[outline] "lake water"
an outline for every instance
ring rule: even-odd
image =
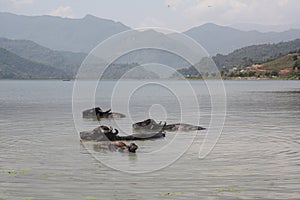
[[[227,113],[223,131],[214,149],[203,159],[199,159],[199,149],[208,131],[201,131],[197,133],[168,133],[164,139],[135,142],[139,146],[136,155],[107,151],[106,144],[80,143],[77,131],[91,129],[99,125],[98,121],[78,119],[74,125],[73,114],[80,116],[80,112],[76,109],[72,114],[72,100],[73,82],[53,81],[0,81],[0,151],[0,199],[19,200],[68,199],[72,200],[128,199],[300,199],[300,127],[299,123],[300,111],[300,81],[225,81]],[[172,81],[172,86],[180,91],[176,95],[182,97],[187,104],[184,111],[180,110],[180,104],[172,93],[155,87],[135,91],[127,107],[114,106],[114,111],[125,112],[129,110],[130,116],[116,121],[102,120],[101,124],[111,125],[120,129],[122,134],[130,133],[132,122],[146,119],[150,116],[162,121],[175,122],[182,118],[185,123],[200,119],[200,124],[212,131],[217,127],[210,126],[212,117],[222,120],[222,116],[211,116],[212,105],[204,81],[192,81],[192,85],[196,90],[195,94],[199,101],[199,105],[194,104],[190,95],[182,85],[182,81]],[[106,81],[96,91],[96,104],[109,109],[111,101],[109,91],[115,83],[111,81]],[[122,96],[128,92],[122,88],[115,99],[118,105],[122,105]],[[123,88],[129,88],[134,82],[124,80]],[[84,109],[85,96],[76,103]],[[178,150],[188,144],[188,148],[178,156]],[[165,148],[171,141],[176,141],[172,149]],[[154,151],[161,151],[160,155],[153,158]],[[143,166],[147,168],[146,172],[140,171]],[[200,115],[196,110],[200,107]]]

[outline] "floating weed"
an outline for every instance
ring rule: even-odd
[[[7,195],[5,194],[7,193],[0,192],[0,200],[5,200]]]
[[[84,197],[84,200],[97,200],[97,198],[93,196],[88,196]]]
[[[175,196],[180,195],[183,193],[181,192],[168,193],[170,192],[166,193],[162,193],[158,196],[162,197]]]
[[[46,178],[44,179],[51,177],[57,176],[59,174],[53,173],[49,173],[41,175],[41,178]]]
[[[214,194],[218,194],[224,192],[229,192],[238,193],[242,191],[240,188],[234,187],[226,187],[222,188],[217,188],[212,190],[213,195]]]
[[[34,200],[34,198],[32,197],[23,197],[22,200]]]
[[[3,173],[7,173],[11,175],[16,176],[17,175],[17,171],[15,170],[9,169],[7,170],[2,170]]]
[[[24,174],[28,174],[28,170],[30,169],[23,169],[15,170],[11,169],[7,169],[5,170],[1,170],[0,172],[7,173],[13,176],[24,175]]]

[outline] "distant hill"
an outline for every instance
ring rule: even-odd
[[[300,38],[300,30],[294,29],[288,31],[280,32],[268,32],[264,33],[256,31],[243,31],[229,27],[216,25],[216,24],[209,23],[196,27],[192,28],[183,33],[186,34],[201,44],[209,53],[209,54],[213,56],[217,54],[227,54],[237,49],[248,46],[257,44],[276,43],[295,39]]]
[[[212,58],[214,61],[219,68],[223,68],[224,67],[228,69],[237,66],[247,66],[251,65],[255,63],[260,63],[265,62],[269,59],[279,58],[280,57],[286,54],[291,51],[294,51],[300,49],[300,39],[296,39],[288,42],[283,42],[275,44],[270,44],[254,45],[238,49],[227,55],[224,55],[218,54]]]
[[[73,19],[50,16],[26,16],[0,12],[0,37],[3,37],[13,39],[21,39],[30,40],[49,48],[56,50],[61,50],[77,52],[88,52],[105,39],[117,33],[130,29],[130,28],[120,23],[109,20],[98,18],[91,15],[88,15],[81,19]]]
[[[261,64],[257,64],[242,68],[235,68],[230,70],[229,72],[223,73],[225,79],[226,78],[234,78],[240,79],[244,78],[249,79],[247,78],[254,79],[258,78],[261,79],[269,79],[278,78],[296,80],[300,80],[300,48],[299,50],[291,52],[287,54],[276,59],[271,60],[263,63]]]
[[[102,41],[115,34],[131,29],[131,28],[119,22],[115,22],[111,20],[103,19],[90,15],[88,15],[80,19],[73,19],[50,16],[26,16],[0,12],[0,37],[15,39],[30,40],[54,50],[59,50],[77,52],[83,52],[87,53]],[[251,45],[282,42],[300,38],[300,30],[296,29],[280,32],[266,32],[264,33],[256,31],[243,31],[225,26],[221,26],[210,23],[195,27],[183,32],[198,42],[213,56],[217,54],[227,54],[237,49]],[[165,35],[167,41],[170,35]]]
[[[0,38],[0,47],[5,49],[18,55],[24,58],[29,60],[47,65],[65,71],[70,77],[74,77],[76,75],[77,71],[80,66],[86,55],[85,53],[76,53],[64,51],[55,51],[28,40],[12,40],[4,38]]]
[[[264,69],[270,71],[275,71],[280,72],[280,70],[288,69],[291,70],[297,68],[300,70],[300,49],[298,52],[290,53],[279,58],[262,64],[259,68]]]
[[[278,72],[283,69],[287,68],[291,69],[296,66],[300,69],[300,59],[295,59],[295,52],[299,54],[300,44],[300,39],[296,39],[288,42],[284,42],[273,44],[254,45],[238,49],[227,55],[218,54],[212,57],[212,60],[221,71],[227,71],[235,67],[236,67],[240,70],[244,69],[258,63],[259,68],[268,71],[276,71]],[[199,72],[195,68],[191,66],[190,67],[177,70],[179,72],[183,75],[187,77],[196,77],[200,76]],[[209,68],[213,65],[211,63],[206,61],[211,61],[211,59],[203,58],[198,64],[200,68],[203,73],[209,72]],[[300,57],[300,55],[297,56]]]
[[[0,38],[0,47],[4,48],[13,53],[33,63],[38,63],[64,71],[67,74],[68,78],[73,78],[76,76],[78,69],[85,58],[88,55],[84,53],[77,53],[62,51],[55,51],[37,44],[37,43],[27,40],[13,40],[4,38]],[[130,74],[123,78],[136,78],[140,79],[157,78],[156,74],[146,69],[148,67],[142,67],[137,64],[137,62],[141,65],[145,63],[161,63],[169,66],[180,67],[185,63],[181,58],[164,51],[158,51],[150,49],[146,49],[142,50],[134,51],[122,56],[113,63],[106,71],[103,78],[110,79],[118,79],[125,73],[130,70]],[[85,71],[84,78],[98,78],[97,69],[98,67],[102,67],[108,64],[103,60],[101,60],[101,55],[95,55],[100,57],[95,57],[92,55],[88,61],[88,65],[93,65],[94,67],[89,71]],[[137,38],[142,36],[142,40],[152,41],[152,37],[157,43],[166,42],[166,37],[164,34],[153,31],[148,31],[147,33],[141,32],[133,32],[132,37]],[[119,40],[115,40],[116,44],[113,46],[118,46],[118,48],[127,48],[127,41]],[[30,74],[30,68],[25,68],[23,72]],[[168,44],[174,44],[173,40],[168,38]],[[13,68],[6,68],[6,72],[13,71]],[[41,77],[34,77],[37,78],[49,78],[43,76]],[[135,66],[137,69],[132,70]]]
[[[138,42],[130,42],[133,41],[139,41],[138,44],[146,47],[144,48],[135,50],[123,55],[115,61],[118,63],[133,63],[135,62],[141,65],[146,64],[153,63],[157,63],[168,66],[178,69],[190,65],[184,59],[180,57],[185,55],[176,55],[175,53],[169,52],[163,49],[174,49],[178,48],[178,43],[171,37],[169,37],[162,33],[151,30],[147,30],[145,31],[137,32],[132,32],[127,40],[129,41],[125,41],[121,38],[115,38],[113,46],[117,46],[120,49],[126,49],[135,45]],[[160,48],[146,48],[150,44]],[[201,55],[198,56],[201,58]]]
[[[148,70],[145,68],[141,66],[140,66],[136,63],[132,63],[130,64],[111,64],[103,74],[101,78],[104,79],[121,79],[152,79],[159,78],[159,76],[153,72]]]
[[[68,76],[64,71],[57,69],[53,67],[42,64],[28,60],[17,55],[5,49],[1,48],[0,49],[0,78],[5,79],[36,79],[47,78],[45,79],[57,78],[61,79],[63,78],[67,78]]]

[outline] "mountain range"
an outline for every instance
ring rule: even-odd
[[[57,69],[64,71],[70,78],[75,76],[80,65],[84,59],[88,55],[84,53],[76,53],[65,51],[56,51],[42,46],[34,42],[27,40],[13,40],[4,38],[0,38],[0,47],[5,49],[23,58],[34,62],[43,64],[44,65],[51,66]]]
[[[81,19],[72,19],[50,16],[26,16],[0,12],[0,24],[1,28],[0,33],[0,59],[1,78],[40,78],[46,78],[47,76],[41,73],[36,69],[45,69],[48,73],[48,78],[70,78],[75,77],[79,67],[90,51],[97,45],[112,35],[128,30],[132,30],[131,28],[119,22],[103,19],[88,15]],[[250,62],[261,62],[272,57],[274,58],[291,51],[298,49],[300,44],[300,30],[296,29],[292,29],[287,31],[275,32],[242,31],[234,28],[208,23],[188,30],[183,33],[200,43],[209,53],[219,68],[229,68],[233,66]],[[130,63],[146,64],[149,63],[158,63],[174,67],[177,69],[189,67],[187,62],[167,52],[158,51],[146,49],[128,53],[115,61],[111,70],[117,69],[121,75],[120,69],[125,68],[136,67],[136,64],[132,65]],[[146,31],[133,31],[131,40],[138,39],[146,43],[151,39],[160,44],[172,44],[172,41],[176,40],[176,34],[166,34],[152,30]],[[129,41],[116,40],[113,46],[117,49],[121,49],[125,47]],[[22,66],[34,74],[31,77],[28,72],[21,70]],[[113,75],[111,71],[107,73],[111,79]],[[30,71],[28,65],[32,65],[34,69]],[[8,56],[13,62],[3,58]],[[8,72],[11,66],[11,73]],[[146,73],[152,76],[151,73]]]
[[[81,19],[73,19],[50,16],[29,16],[17,15],[9,13],[2,13],[0,15],[0,25],[1,29],[0,33],[0,37],[15,39],[21,39],[30,40],[48,48],[56,50],[79,52],[88,52],[105,39],[117,33],[130,29],[130,28],[118,22],[115,22],[111,20],[102,19],[89,15],[88,15]]]
[[[21,39],[30,40],[48,48],[56,50],[79,52],[83,52],[88,53],[97,45],[104,40],[113,35],[127,30],[131,30],[131,28],[119,22],[99,18],[91,15],[87,15],[83,18],[79,19],[73,19],[50,16],[29,16],[17,15],[10,13],[0,12],[0,25],[1,29],[0,33],[0,37],[12,39]],[[238,48],[256,44],[276,43],[300,38],[300,30],[296,29],[280,32],[269,32],[247,31],[243,31],[233,28],[209,23],[200,26],[191,28],[183,33],[189,36],[198,42],[207,50],[210,55],[215,55],[218,53],[227,54]]]
[[[209,23],[198,27],[195,27],[185,32],[184,33],[192,38],[202,45],[206,49],[210,55],[215,55],[219,53],[222,54],[227,54],[237,49],[251,45],[260,44],[273,43],[277,43],[285,41],[289,41],[295,39],[300,38],[300,30],[296,29],[292,29],[287,31],[279,32],[266,32],[264,33],[256,31],[243,31],[228,27],[216,25],[216,24]]]
[[[11,79],[50,79],[48,78],[62,79],[68,77],[68,75],[63,71],[50,66],[35,62],[25,59],[11,52],[6,50],[7,49],[0,48],[0,78]]]
[[[300,49],[300,39],[296,39],[291,41],[272,44],[268,44],[254,45],[249,46],[238,49],[227,55],[217,54],[218,55],[212,57],[213,61],[214,61],[218,68],[226,68],[227,69],[238,66],[247,66],[258,63],[267,62],[265,61],[276,59],[293,51]]]

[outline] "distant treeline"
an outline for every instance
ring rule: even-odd
[[[287,54],[290,52],[297,51],[300,47],[300,39],[296,39],[296,40],[274,44],[270,44],[254,45],[242,48],[234,51],[228,55],[224,55],[218,54],[212,58],[219,69],[223,68],[228,69],[235,67],[242,67],[249,66],[253,64],[258,64],[274,60]]]

